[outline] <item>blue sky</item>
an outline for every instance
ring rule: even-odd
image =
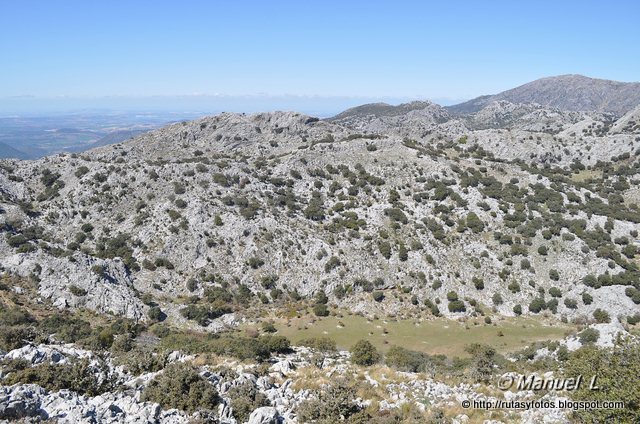
[[[195,94],[253,95],[257,94],[464,99],[501,91],[544,76],[570,73],[626,81],[640,81],[640,2],[634,1],[438,1],[170,1],[66,1],[0,0],[0,96],[74,97],[178,95]]]

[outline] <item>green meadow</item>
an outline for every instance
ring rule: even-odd
[[[366,339],[385,352],[391,345],[398,345],[413,350],[434,354],[442,354],[456,356],[465,356],[464,347],[471,343],[479,343],[491,345],[502,353],[518,350],[535,341],[562,339],[573,327],[554,321],[547,323],[528,318],[507,318],[486,324],[482,318],[470,319],[465,322],[440,318],[432,320],[404,320],[382,319],[368,320],[363,316],[353,315],[340,317],[332,316],[321,318],[308,315],[287,320],[276,320],[274,324],[279,334],[287,337],[294,343],[306,338],[323,336],[333,338],[340,349],[349,349],[358,339]]]

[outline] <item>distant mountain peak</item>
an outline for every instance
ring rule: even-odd
[[[396,106],[381,102],[366,104],[348,109],[329,119],[330,120],[339,120],[347,118],[355,117],[374,116],[378,117],[385,116],[397,116],[402,115],[414,110],[421,110],[430,107],[441,107],[430,101],[420,101],[416,100],[408,103],[403,103]]]
[[[542,78],[494,95],[481,96],[457,105],[446,107],[453,114],[466,114],[476,112],[495,101],[505,100],[515,104],[522,103],[534,103],[568,111],[586,111],[612,113],[620,117],[640,104],[640,82],[623,82],[592,78],[583,75],[573,74],[560,75]]]

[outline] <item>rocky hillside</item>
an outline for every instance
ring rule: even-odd
[[[634,111],[617,120],[610,113],[578,112],[499,101],[460,118],[431,103],[362,107],[326,121],[297,113],[223,114],[170,126],[80,154],[64,154],[33,161],[0,161],[0,419],[69,422],[217,422],[229,424],[368,422],[382,423],[545,422],[636,422],[638,394],[634,387],[639,351],[636,337],[640,316],[640,143]],[[593,391],[510,391],[499,385],[536,372],[542,377],[587,375],[594,367],[608,384],[602,399],[628,401],[631,408],[580,411],[558,408],[467,410],[464,401],[557,402],[571,400],[593,400]],[[448,341],[452,334],[465,334],[464,349],[434,352],[437,327]],[[328,329],[347,340],[339,346]]]
[[[214,290],[248,293],[267,303],[327,295],[332,305],[356,312],[409,314],[426,306],[435,315],[473,314],[488,307],[503,315],[550,313],[571,319],[590,318],[597,309],[623,320],[639,311],[640,293],[638,263],[640,140],[633,126],[617,124],[608,115],[571,112],[502,102],[494,103],[468,117],[454,118],[439,106],[428,103],[391,107],[362,107],[327,121],[295,113],[225,114],[173,125],[138,136],[133,140],[75,155],[59,155],[36,161],[4,161],[0,170],[1,220],[0,256],[4,270],[38,280],[40,295],[62,309],[83,307],[143,320],[155,306],[175,322],[195,321],[205,325],[233,310],[228,298],[209,295]],[[197,306],[185,311],[186,298],[195,299]]]
[[[493,95],[482,96],[447,108],[450,112],[457,114],[466,114],[476,112],[495,101],[506,101],[519,104],[524,103],[532,103],[568,111],[585,111],[609,113],[621,116],[640,104],[640,83],[630,83],[590,78],[580,75],[563,75],[554,77],[542,78],[515,88]]]

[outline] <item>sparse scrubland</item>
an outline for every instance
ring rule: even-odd
[[[640,417],[637,392],[640,310],[640,141],[638,109],[621,116],[591,112],[567,112],[536,105],[516,105],[501,101],[468,115],[454,115],[432,103],[414,103],[397,108],[374,106],[351,109],[328,121],[290,112],[247,115],[229,113],[174,125],[139,136],[130,141],[77,154],[63,154],[34,161],[0,161],[0,379],[0,419],[37,419],[96,416],[98,421],[299,423],[528,422],[637,422]],[[496,385],[499,377],[550,373],[557,378],[590,374],[596,366],[603,389],[596,394],[589,391],[503,391]],[[624,400],[625,409],[552,410],[463,409],[462,399],[563,400]]]

